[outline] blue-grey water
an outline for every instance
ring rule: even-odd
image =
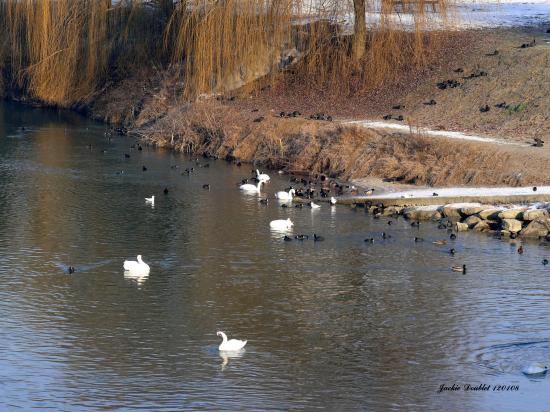
[[[546,410],[550,401],[550,378],[530,379],[521,374],[521,367],[532,361],[550,362],[550,266],[542,266],[541,259],[550,257],[550,247],[529,242],[523,255],[516,254],[517,244],[473,233],[460,234],[452,245],[436,246],[429,241],[449,236],[428,222],[416,230],[403,220],[374,219],[362,210],[324,204],[320,210],[282,208],[273,200],[266,206],[258,202],[259,196],[241,194],[235,183],[250,175],[251,166],[201,159],[202,168],[190,157],[145,147],[143,151],[130,148],[136,142],[128,137],[105,137],[106,127],[71,113],[29,108],[11,103],[0,103],[0,410],[257,410]],[[282,235],[269,232],[269,220],[290,217],[295,222],[294,233],[322,234],[326,241],[283,242]],[[249,342],[244,353],[224,358],[218,351],[218,329]],[[141,253],[152,269],[149,277],[133,278],[123,273],[122,262]],[[265,190],[268,197],[289,185],[288,177],[270,172],[272,179]],[[491,385],[490,391],[464,392],[464,385]],[[461,386],[461,391],[437,393],[441,384]],[[496,384],[518,386],[518,391],[492,391]],[[466,263],[467,275],[451,272],[451,266]],[[144,202],[144,197],[157,196],[154,208]],[[375,237],[375,244],[364,244],[364,237]],[[454,257],[446,252],[451,246],[458,251]],[[182,172],[189,167],[196,169],[190,176]],[[382,241],[382,230],[393,236]],[[415,244],[414,235],[427,239]],[[69,266],[77,268],[74,274],[66,273]]]

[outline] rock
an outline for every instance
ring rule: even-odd
[[[460,208],[456,207],[451,204],[443,207],[442,211],[444,216],[453,219],[461,219],[462,217],[461,213],[460,212]]]
[[[389,207],[385,208],[382,214],[384,216],[392,216],[398,214],[400,214],[403,208],[398,206],[387,206]]]
[[[474,231],[479,232],[487,232],[492,230],[488,221],[480,220],[473,228]]]
[[[541,218],[531,221],[520,233],[520,237],[531,237],[535,238],[542,237],[546,237],[550,232],[550,218]]]
[[[472,228],[482,221],[478,216],[470,216],[464,220],[463,223],[467,224],[469,228]]]
[[[524,221],[533,221],[537,219],[541,219],[548,218],[550,215],[546,209],[529,209],[525,211],[524,211],[522,216]]]
[[[510,209],[501,211],[498,215],[498,216],[501,220],[508,219],[520,219],[522,214],[527,209],[523,208],[516,208],[514,209]]]
[[[512,233],[516,233],[521,231],[522,227],[522,222],[518,220],[514,219],[503,219],[502,222],[502,226],[503,230],[506,230]]]
[[[469,228],[468,224],[459,222],[456,222],[455,225],[455,229],[458,233],[459,232],[467,231]]]
[[[499,213],[503,210],[501,209],[486,209],[479,212],[478,211],[478,215],[481,219],[486,220],[494,220],[499,219]]]
[[[438,208],[430,206],[424,207],[413,207],[404,209],[402,213],[407,219],[414,220],[438,220],[442,218],[441,214],[438,209]]]
[[[506,230],[501,230],[500,235],[501,233],[501,236],[505,237],[509,237],[511,236],[511,232],[510,232]]]
[[[468,216],[474,215],[479,213],[483,211],[485,209],[483,206],[479,205],[480,206],[467,206],[460,209],[460,211],[463,215]]]

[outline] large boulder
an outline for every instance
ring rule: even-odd
[[[469,216],[462,222],[466,224],[467,224],[469,228],[472,228],[482,221],[478,216]]]
[[[502,229],[511,233],[516,233],[521,231],[522,227],[522,222],[518,220],[514,219],[503,219],[502,222]]]
[[[398,206],[387,206],[382,213],[382,216],[391,216],[400,214],[403,208]]]
[[[522,216],[524,221],[533,221],[537,219],[540,219],[547,218],[550,216],[549,212],[545,209],[529,209],[524,211]]]
[[[458,233],[459,232],[467,231],[469,228],[468,224],[460,222],[456,222],[455,225],[455,229]]]
[[[499,213],[503,210],[501,209],[496,209],[492,208],[490,209],[486,209],[482,211],[478,212],[478,216],[482,219],[485,220],[494,220],[499,219]]]
[[[442,209],[443,215],[448,218],[457,220],[462,218],[462,216],[460,212],[460,207],[458,207],[452,204],[451,204],[444,206]]]
[[[473,228],[474,231],[479,232],[487,232],[491,231],[491,227],[488,221],[480,220]]]
[[[501,211],[498,215],[498,216],[501,220],[508,219],[522,219],[522,216],[523,212],[527,209],[523,208],[515,208],[513,209],[509,209]]]
[[[486,208],[480,205],[472,205],[470,206],[466,206],[461,208],[460,210],[463,215],[468,216],[474,215],[479,213],[483,211]]]
[[[531,221],[520,233],[520,236],[525,237],[531,237],[535,238],[542,237],[546,237],[550,232],[550,218],[542,218]]]
[[[407,219],[414,220],[438,220],[442,218],[441,214],[438,207],[430,206],[419,206],[417,207],[412,207],[404,209],[402,213]]]

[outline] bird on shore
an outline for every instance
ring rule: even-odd
[[[127,261],[129,260],[124,261],[123,267],[125,271],[135,274],[141,275],[145,275],[149,274],[150,270],[150,269],[149,265],[144,262],[141,255],[137,255],[137,261]]]
[[[148,204],[154,205],[155,201],[155,197],[154,195],[149,198],[145,198],[145,202]]]
[[[535,192],[537,191],[537,187],[535,186],[531,189]]]
[[[222,342],[219,346],[219,350],[222,351],[237,351],[243,349],[246,344],[247,344],[247,340],[243,340],[245,341],[234,339],[228,340],[227,336],[224,332],[218,331],[216,335],[222,337]]]
[[[461,266],[452,266],[452,271],[456,272],[460,272],[464,274],[466,274],[467,270],[466,265],[464,264]]]

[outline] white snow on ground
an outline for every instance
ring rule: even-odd
[[[426,136],[441,137],[490,143],[497,144],[503,144],[519,146],[529,146],[525,144],[514,142],[510,142],[493,138],[474,135],[468,135],[460,132],[444,131],[438,131],[415,127],[412,128],[412,133],[418,133]],[[353,124],[362,127],[376,129],[390,129],[408,133],[411,133],[411,127],[402,124],[380,121],[358,120],[348,122],[349,124]]]
[[[528,187],[464,187],[442,188],[419,189],[397,192],[387,193],[385,194],[369,196],[369,198],[374,199],[401,198],[399,197],[410,198],[432,198],[435,191],[440,197],[484,196],[501,196],[530,195],[539,194],[550,195],[550,186],[541,186],[537,187],[537,191],[533,191],[533,186]]]

